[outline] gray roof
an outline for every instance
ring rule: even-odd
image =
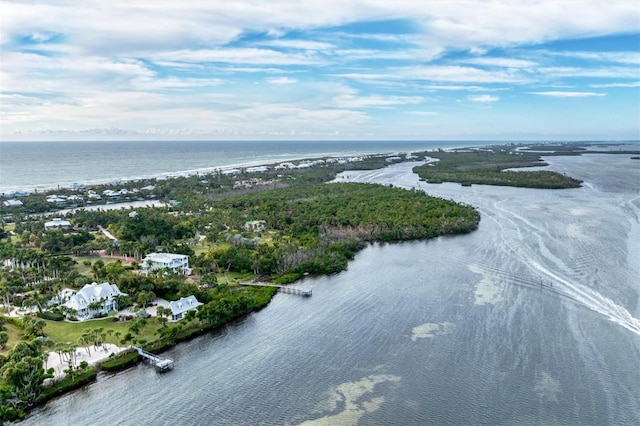
[[[110,301],[116,296],[124,294],[120,292],[117,285],[106,282],[99,284],[95,283],[85,285],[82,289],[72,296],[70,298],[64,305],[75,310],[79,311],[86,308],[91,303],[104,299]]]
[[[194,295],[187,296],[189,297],[182,298],[177,301],[170,302],[169,306],[172,312],[172,315],[178,315],[187,311],[197,308],[198,306],[203,304],[197,300]]]

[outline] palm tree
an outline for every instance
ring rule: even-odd
[[[87,305],[88,310],[89,308],[89,312],[95,315],[95,313],[101,309],[101,305],[100,301],[95,301]]]
[[[77,339],[78,344],[81,346],[85,347],[85,349],[87,352],[89,356],[91,356],[90,349],[88,344],[87,339],[85,335],[83,335]]]

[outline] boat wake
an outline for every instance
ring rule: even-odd
[[[572,283],[534,261],[530,261],[531,266],[541,273],[553,280],[555,286],[548,288],[555,292],[570,299],[591,310],[604,316],[611,321],[640,336],[640,319],[636,318],[625,308],[618,305],[611,299],[588,287]]]

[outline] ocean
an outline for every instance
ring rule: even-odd
[[[492,143],[493,142],[409,141],[300,141],[296,142],[286,141],[163,141],[105,142],[0,142],[0,193],[54,189],[58,187],[71,187],[75,182],[87,185],[125,180],[213,171],[218,168],[269,164],[294,159],[329,156],[342,156],[369,153],[387,153],[404,152],[437,148],[449,148]]]
[[[546,158],[552,169],[585,180],[581,189],[546,190],[446,183],[435,185],[420,182],[407,162],[372,171],[350,171],[339,179],[376,183],[414,189],[475,206],[483,216],[477,230],[467,235],[395,244],[373,244],[358,253],[345,272],[328,276],[306,277],[299,285],[314,290],[311,298],[280,294],[264,309],[164,353],[175,361],[175,370],[161,375],[144,363],[117,374],[102,374],[93,384],[60,397],[33,412],[23,424],[84,425],[480,425],[640,425],[640,162],[627,155],[589,155]]]

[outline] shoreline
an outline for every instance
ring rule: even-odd
[[[74,190],[73,184],[81,184],[88,188],[95,186],[116,186],[122,184],[138,182],[148,180],[155,180],[172,179],[182,177],[204,176],[220,171],[224,173],[235,169],[257,167],[261,166],[272,167],[281,163],[297,161],[313,160],[323,158],[338,158],[371,155],[395,155],[406,151],[397,151],[399,152],[369,153],[333,154],[322,155],[315,157],[286,157],[274,162],[265,162],[260,160],[217,167],[211,167],[183,170],[171,172],[162,172],[151,175],[107,178],[93,181],[65,183],[61,183],[46,187],[37,187],[32,190],[25,190],[21,187],[0,188],[0,196],[5,196],[13,192],[24,192],[31,195],[37,192],[47,192],[59,190]]]
[[[74,190],[74,184],[81,184],[88,188],[96,186],[115,186],[122,184],[138,182],[147,180],[168,179],[212,174],[218,171],[228,171],[239,168],[248,168],[262,166],[272,167],[281,163],[297,161],[314,160],[325,158],[345,158],[361,156],[410,154],[416,152],[427,152],[441,149],[433,147],[434,141],[425,141],[425,149],[402,149],[386,151],[365,150],[338,152],[327,152],[315,154],[310,153],[285,156],[276,158],[258,159],[216,166],[201,167],[171,171],[161,171],[148,174],[124,176],[112,176],[93,180],[71,179],[57,183],[49,184],[36,184],[33,189],[25,189],[29,185],[13,185],[5,187],[0,186],[0,195],[9,198],[6,194],[19,193],[25,193],[29,195],[39,192],[44,193],[57,190]],[[448,151],[464,148],[479,148],[489,146],[507,146],[513,143],[524,145],[543,144],[578,144],[602,146],[616,146],[625,145],[634,146],[640,144],[640,141],[589,141],[565,142],[516,141],[512,142],[504,141],[469,141],[465,144],[461,141],[454,146],[448,146],[441,150]],[[553,152],[547,151],[537,152],[542,156]],[[442,144],[448,144],[445,140]]]
[[[168,179],[212,174],[218,171],[229,171],[234,169],[264,166],[275,166],[281,163],[297,161],[314,160],[325,158],[347,158],[360,156],[383,155],[393,155],[416,152],[425,152],[435,149],[426,147],[422,149],[402,149],[387,151],[364,150],[360,151],[326,152],[316,154],[310,153],[263,159],[258,159],[216,166],[201,167],[171,171],[161,171],[143,175],[113,176],[91,180],[74,179],[51,184],[37,184],[30,190],[28,185],[13,185],[5,187],[0,187],[0,196],[17,192],[29,194],[42,193],[59,190],[74,190],[74,184],[81,184],[88,188],[95,186],[116,186],[120,182],[124,184],[147,180]],[[445,150],[462,148],[471,146],[462,144],[458,146],[444,148]],[[472,146],[483,146],[485,145],[470,145]],[[429,145],[428,141],[425,145]]]
[[[126,203],[117,203],[106,205],[96,206],[92,206],[96,209],[103,208],[110,208],[117,209],[131,203],[124,202]],[[105,357],[103,356],[93,364],[91,365],[95,365],[101,361],[105,360],[109,356]],[[57,357],[59,355],[58,354],[54,352],[49,354],[49,360],[53,357]],[[191,338],[196,336],[200,334],[199,332],[198,334],[197,334],[193,336],[189,336],[185,339],[183,340],[187,341],[192,339]],[[303,158],[300,160],[312,160],[315,158]],[[115,347],[119,349],[120,349],[119,352],[121,352],[127,348],[121,348]],[[84,348],[78,348],[77,351],[80,351],[86,349]],[[122,370],[126,370],[129,366],[125,366]],[[60,365],[58,369],[62,369],[64,366]],[[265,306],[269,306],[270,301],[265,305]],[[380,155],[388,155],[385,153],[381,154],[377,154]],[[273,164],[269,164],[269,165],[278,164],[276,163],[271,163]],[[158,351],[162,353],[163,350]],[[181,342],[175,342],[177,343],[175,344],[179,343]],[[82,359],[80,361],[84,360],[86,359]],[[92,352],[96,352],[98,351],[94,351]],[[140,202],[143,203],[145,202]],[[115,348],[113,349],[116,350]]]

